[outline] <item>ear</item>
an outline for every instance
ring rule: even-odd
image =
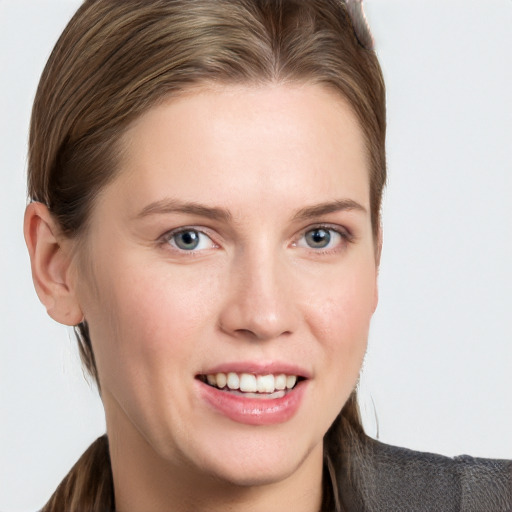
[[[375,265],[376,270],[375,281],[376,279],[375,285],[374,300],[373,309],[374,313],[377,307],[379,296],[378,279],[382,250],[383,240],[383,236],[382,225],[380,225],[379,228],[376,240],[375,255],[376,267]]]
[[[73,283],[71,247],[71,243],[60,234],[60,228],[44,204],[37,202],[32,202],[27,206],[24,221],[24,234],[30,257],[33,281],[37,293],[40,300],[46,308],[49,315],[59,323],[71,326],[79,324],[83,319],[83,315],[75,294]]]
[[[379,270],[380,266],[383,242],[383,234],[382,223],[379,227],[377,236],[375,252],[376,261],[376,265],[377,271]]]

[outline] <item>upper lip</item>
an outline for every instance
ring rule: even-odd
[[[235,361],[231,362],[226,362],[207,368],[198,375],[210,375],[220,373],[245,373],[259,375],[267,375],[271,374],[276,375],[282,374],[293,375],[307,379],[311,377],[311,373],[303,367],[293,363],[278,361]]]

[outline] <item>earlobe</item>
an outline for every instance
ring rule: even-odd
[[[37,293],[40,300],[46,308],[49,315],[58,322],[67,325],[76,325],[84,318],[77,299],[72,279],[72,260],[70,248],[70,244],[65,244],[65,238],[61,236],[59,227],[46,206],[38,202],[32,202],[27,206],[24,221],[24,235],[30,257],[33,281]]]

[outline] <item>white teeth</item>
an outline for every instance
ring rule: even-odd
[[[226,374],[222,373],[218,373],[216,376],[216,385],[221,389],[225,387],[227,383],[227,378]]]
[[[249,374],[243,373],[240,378],[240,385],[239,387],[240,391],[247,392],[254,392],[258,391],[257,381],[255,376],[251,374]]]
[[[290,376],[288,376],[286,382],[286,386],[288,389],[292,389],[295,385],[297,380],[297,377],[292,375]],[[217,384],[218,386],[218,382],[217,380]]]
[[[206,381],[212,386],[222,389],[227,386],[230,390],[235,391],[240,390],[240,392],[251,394],[255,393],[266,394],[271,394],[293,388],[296,384],[298,379],[296,375],[288,375],[282,374],[274,375],[270,374],[266,375],[256,375],[248,373],[238,374],[234,372],[224,373],[210,374],[206,375]]]
[[[258,392],[263,393],[272,393],[275,391],[275,387],[274,382],[275,380],[273,375],[267,375],[263,376],[258,376],[257,378],[257,382]]]
[[[286,389],[287,378],[286,375],[282,374],[281,374],[275,377],[275,389],[279,390],[283,390]]]
[[[229,372],[227,376],[227,385],[230,389],[234,390],[239,389],[240,380],[237,374],[232,372]]]

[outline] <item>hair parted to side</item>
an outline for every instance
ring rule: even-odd
[[[385,150],[385,92],[382,74],[359,0],[172,0],[85,0],[60,37],[43,72],[33,106],[29,144],[28,179],[29,199],[46,204],[65,235],[83,243],[86,237],[88,219],[98,192],[115,178],[122,149],[120,140],[130,123],[157,103],[191,88],[219,84],[311,83],[323,85],[337,91],[352,107],[358,118],[365,136],[369,162],[371,215],[374,237],[379,234],[381,198],[386,179]],[[107,438],[100,438],[82,457],[64,480],[43,510],[47,512],[115,510]],[[355,391],[326,435],[325,450],[339,486],[350,481],[349,451],[363,436]],[[75,328],[84,365],[101,389],[86,321]],[[341,499],[325,491],[324,510],[334,510]]]

